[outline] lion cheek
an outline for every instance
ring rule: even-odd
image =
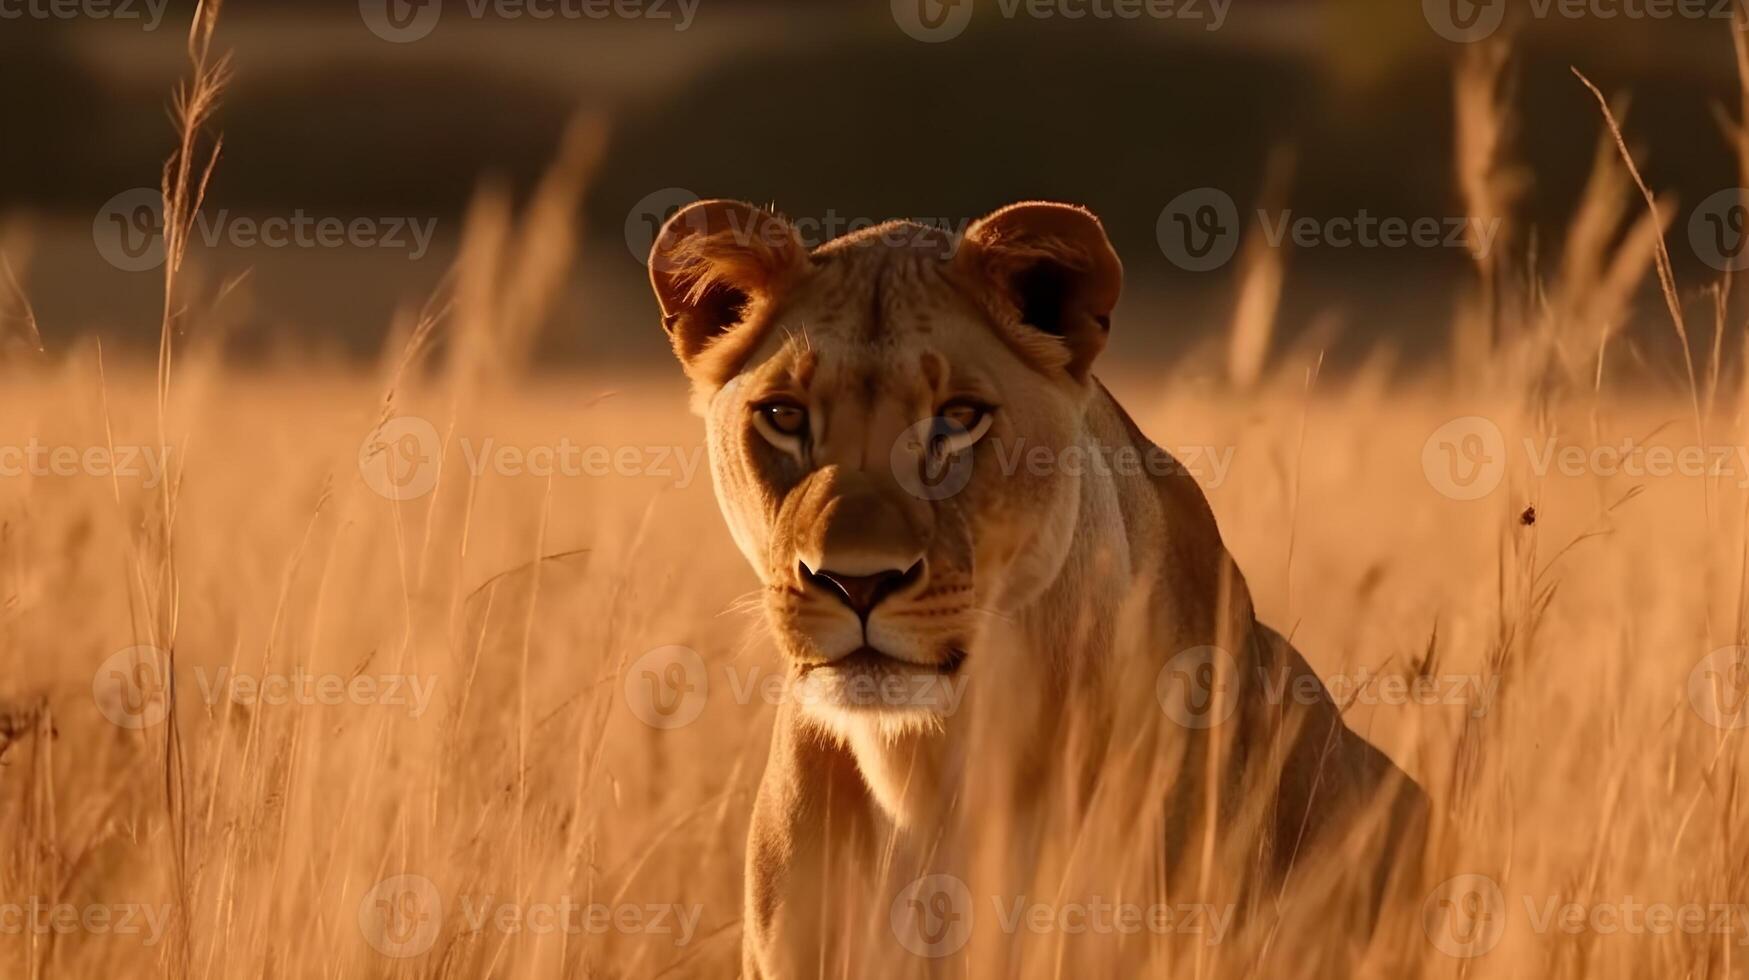
[[[1077,481],[1064,479],[1013,486],[1016,495],[1000,509],[1013,519],[998,517],[976,532],[980,596],[1000,610],[1015,611],[1037,601],[1062,574],[1075,537],[1080,491]]]

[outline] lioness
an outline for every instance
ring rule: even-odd
[[[1228,852],[1253,855],[1260,881],[1271,882],[1370,813],[1392,828],[1416,819],[1421,792],[1388,758],[1351,731],[1305,661],[1283,638],[1255,621],[1250,598],[1197,483],[1148,440],[1090,371],[1107,340],[1123,269],[1096,216],[1074,205],[1017,203],[972,224],[962,236],[897,221],[808,249],[785,219],[747,204],[717,200],[691,204],[667,221],[649,255],[650,274],[665,326],[706,423],[715,492],[733,538],[764,584],[764,608],[798,693],[781,707],[747,845],[743,966],[750,979],[869,974],[838,951],[836,897],[885,887],[939,856],[945,823],[966,820],[966,767],[1008,766],[1008,823],[1037,826],[1027,809],[1049,807],[1038,787],[1065,783],[1084,812],[1112,779],[1103,765],[1053,782],[1048,774],[1072,728],[1083,760],[1178,752],[1163,806],[1132,800],[1142,824],[1108,829],[1143,840],[1153,825],[1187,849],[1195,832],[1235,836],[1246,823],[1235,801],[1251,801],[1255,839]],[[968,763],[958,690],[1025,716]],[[1218,717],[1159,725],[1176,674],[1201,679],[1203,699],[1228,697]],[[1115,454],[1138,465],[1065,465]]]

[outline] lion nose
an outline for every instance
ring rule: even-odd
[[[894,593],[915,582],[921,577],[923,564],[921,558],[908,569],[888,569],[869,574],[853,575],[826,569],[815,572],[802,563],[799,569],[806,580],[824,589],[864,619],[883,601]]]

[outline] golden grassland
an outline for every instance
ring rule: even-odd
[[[582,376],[517,386],[456,412],[441,389],[409,395],[399,408],[448,432],[435,489],[405,502],[376,493],[358,459],[378,415],[373,378],[248,377],[215,369],[169,406],[173,484],[148,488],[149,476],[23,475],[4,480],[3,637],[13,656],[5,690],[17,716],[2,804],[14,833],[1,880],[9,900],[169,909],[163,936],[78,930],[8,936],[7,975],[544,976],[729,976],[737,966],[741,846],[773,709],[759,686],[780,669],[736,600],[757,586],[720,526],[705,473],[662,472],[669,451],[696,459],[702,442],[676,379],[615,388]],[[1409,392],[1286,389],[1243,397],[1126,378],[1115,387],[1163,444],[1233,451],[1211,502],[1269,621],[1292,633],[1326,679],[1413,674],[1432,652],[1441,686],[1421,701],[1361,692],[1348,717],[1427,786],[1452,822],[1431,868],[1490,876],[1510,899],[1501,945],[1473,961],[1447,957],[1417,927],[1399,954],[1427,975],[1729,975],[1742,968],[1749,925],[1734,911],[1729,934],[1657,935],[1537,930],[1544,902],[1730,904],[1744,901],[1740,739],[1689,685],[1709,651],[1738,641],[1745,493],[1741,467],[1715,479],[1534,472],[1546,436],[1518,428],[1510,406]],[[152,384],[72,365],[7,387],[5,445],[156,445]],[[1506,479],[1490,497],[1466,502],[1440,494],[1422,462],[1425,441],[1457,412],[1499,419],[1513,449]],[[698,916],[693,931],[513,932],[479,910],[565,902],[623,908],[677,906]],[[386,958],[369,926],[376,883],[403,873],[425,877],[444,901],[428,952]],[[673,644],[696,650],[706,670],[697,719],[671,730],[649,725],[639,658]],[[175,653],[175,722],[116,708],[115,654],[142,643]],[[604,476],[561,465],[552,477],[470,462],[488,437],[502,447],[630,447],[636,461]],[[407,677],[424,688],[344,698],[230,696],[229,676]],[[1621,398],[1594,439],[1556,437],[1561,446],[1690,444],[1671,431],[1683,408]],[[868,918],[885,926],[886,902],[866,895]]]
[[[5,754],[0,773],[0,975],[147,977],[727,977],[739,968],[742,846],[773,713],[767,680],[782,676],[747,597],[758,588],[718,519],[680,372],[639,378],[528,372],[526,350],[571,256],[572,215],[599,138],[583,125],[525,215],[482,197],[443,302],[399,325],[376,372],[242,370],[188,337],[226,288],[198,282],[185,233],[205,182],[199,133],[225,70],[206,54],[209,7],[191,44],[197,76],[180,103],[187,138],[167,174],[165,338],[154,370],[87,346],[9,361],[0,382],[0,637]],[[1418,885],[1371,936],[1342,924],[1281,939],[1271,973],[1478,977],[1744,976],[1749,962],[1749,847],[1745,846],[1744,664],[1749,445],[1727,301],[1680,291],[1658,249],[1663,202],[1635,220],[1632,178],[1608,141],[1561,267],[1526,301],[1501,262],[1478,262],[1478,301],[1458,318],[1452,378],[1401,375],[1384,359],[1339,376],[1270,346],[1280,254],[1251,253],[1226,359],[1106,378],[1152,438],[1181,455],[1202,483],[1265,619],[1291,636],[1349,704],[1348,719],[1429,789],[1437,824]],[[1104,940],[1058,924],[1003,937],[986,895],[976,901],[980,956],[931,960],[909,949],[887,894],[845,894],[839,920],[873,938],[879,960],[822,963],[823,977],[1100,975]],[[1507,221],[1518,185],[1505,158],[1498,52],[1479,48],[1459,71],[1460,186],[1473,214]],[[1637,386],[1609,350],[1636,284],[1657,270],[1694,358],[1684,390]],[[1143,939],[1149,976],[1251,976],[1256,947],[1186,930]],[[1103,839],[1037,863],[1123,866],[1136,842]],[[662,693],[693,695],[685,724],[651,705]],[[1001,698],[1000,674],[972,672],[972,697]],[[695,652],[700,672],[674,678],[675,647]],[[1698,303],[1710,333],[1680,318]]]

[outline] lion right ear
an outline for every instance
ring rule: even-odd
[[[736,329],[760,320],[775,298],[807,267],[807,251],[796,229],[781,217],[743,202],[709,199],[694,203],[673,214],[658,234],[647,259],[652,286],[661,310],[663,325],[682,364],[693,379],[721,385],[731,376],[756,344],[758,331]]]
[[[1073,205],[1044,202],[1027,202],[1007,206],[972,224],[965,233],[957,261],[981,295],[989,298],[988,309],[1005,337],[1030,361],[1042,367],[1063,367],[1076,379],[1086,380],[1091,364],[1105,346],[1110,328],[1110,317],[1122,291],[1122,266],[1098,219],[1089,210]]]

